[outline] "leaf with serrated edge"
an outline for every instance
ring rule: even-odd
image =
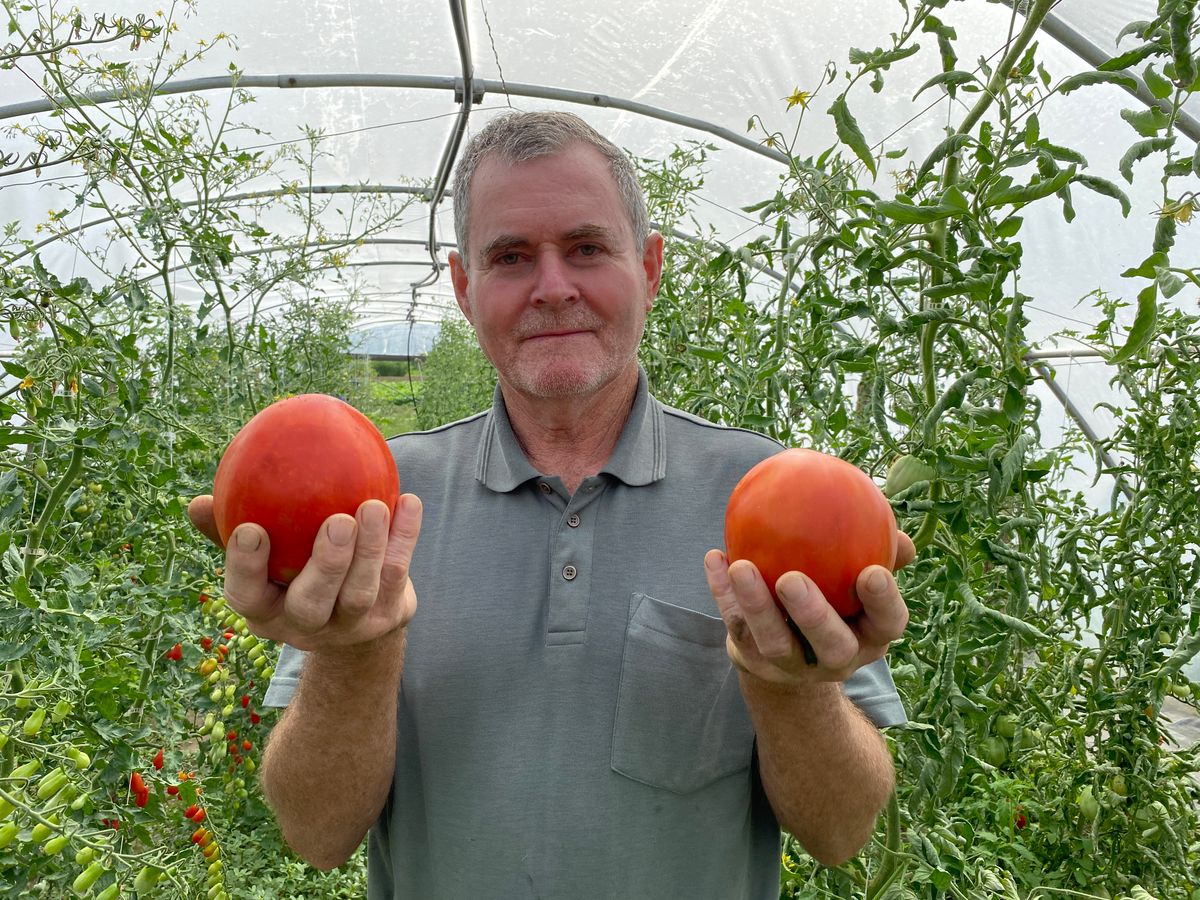
[[[1110,357],[1108,361],[1114,364],[1125,361],[1137,354],[1152,339],[1157,320],[1157,302],[1158,286],[1155,282],[1146,288],[1138,295],[1138,311],[1124,346]]]
[[[840,141],[851,149],[867,168],[874,177],[877,173],[876,165],[866,140],[857,122],[851,113],[846,103],[844,96],[840,96],[833,103],[827,112],[834,118],[836,130]]]
[[[1123,217],[1128,217],[1131,211],[1131,200],[1119,186],[1105,179],[1087,174],[1080,174],[1075,177],[1075,182],[1084,186],[1097,193],[1116,199],[1121,205]]]

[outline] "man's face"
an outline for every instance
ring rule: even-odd
[[[502,383],[534,399],[589,398],[624,372],[636,368],[636,350],[658,287],[662,262],[662,238],[653,234],[644,247],[635,247],[630,223],[605,158],[592,147],[578,143],[552,155],[511,165],[489,155],[478,164],[472,185],[469,229],[470,269],[453,253],[449,261],[458,304],[476,330],[482,349],[495,366]]]

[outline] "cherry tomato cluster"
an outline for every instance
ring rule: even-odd
[[[193,676],[203,687],[203,693],[191,705],[191,720],[199,733],[201,755],[220,775],[224,788],[205,805],[201,784],[193,773],[180,770],[177,777],[167,775],[178,765],[195,763],[194,750],[168,755],[165,747],[152,748],[121,769],[93,772],[91,755],[58,731],[73,713],[73,700],[56,684],[25,680],[6,690],[5,699],[11,701],[0,712],[0,849],[42,859],[74,853],[75,870],[65,875],[74,895],[110,900],[133,892],[145,896],[169,893],[169,885],[179,887],[179,875],[167,858],[150,860],[143,849],[121,849],[129,841],[144,841],[144,828],[186,828],[177,839],[198,849],[207,867],[207,898],[228,900],[218,839],[210,813],[219,808],[222,821],[236,816],[242,801],[248,799],[247,780],[256,769],[261,737],[255,729],[263,722],[256,701],[272,674],[269,648],[248,631],[245,621],[220,598],[200,593],[201,637],[181,640],[158,652],[185,680]],[[98,779],[108,783],[104,799],[98,790]]]
[[[200,724],[199,739],[210,744],[209,759],[213,764],[225,764],[225,783],[238,799],[247,799],[248,793],[244,777],[257,769],[257,748],[260,742],[252,731],[263,720],[260,712],[255,708],[252,693],[259,682],[266,683],[273,673],[264,644],[248,630],[244,619],[229,607],[224,600],[201,593],[198,598],[202,611],[221,631],[200,637],[199,646],[204,655],[195,669],[209,689],[208,699],[212,705]],[[246,666],[237,664],[240,656],[253,667],[255,679],[239,685],[239,670],[245,672]],[[240,723],[233,720],[245,716]]]

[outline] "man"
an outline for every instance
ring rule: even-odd
[[[882,657],[908,618],[890,571],[872,566],[857,582],[866,612],[851,626],[839,619],[805,575],[790,572],[777,583],[781,599],[819,658],[812,667],[752,563],[728,564],[720,550],[725,499],[745,471],[780,448],[763,436],[717,426],[660,405],[648,393],[635,353],[660,281],[663,240],[650,231],[633,169],[622,153],[573,115],[515,114],[494,120],[468,145],[456,175],[455,211],[460,250],[449,258],[456,296],[500,378],[492,410],[431,432],[397,437],[390,442],[406,489],[393,519],[377,500],[326,522],[309,563],[286,592],[266,580],[267,536],[256,524],[241,525],[227,547],[225,595],[258,635],[288,643],[266,700],[288,707],[271,736],[262,767],[262,786],[292,847],[320,869],[342,864],[370,829],[369,890],[372,898],[774,898],[778,896],[779,825],[793,832],[818,861],[838,865],[862,848],[894,784],[890,757],[876,728],[905,718]],[[199,526],[210,532],[207,497],[190,509]]]

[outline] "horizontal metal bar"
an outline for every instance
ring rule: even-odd
[[[389,194],[408,194],[429,197],[429,189],[405,185],[334,184],[283,188],[226,195],[220,198],[221,203],[241,202],[246,200],[278,198],[284,196],[312,194],[327,195],[370,193]],[[80,224],[43,240],[7,260],[9,265],[33,253],[70,235],[80,233],[90,228],[140,214],[142,209],[133,209],[114,216],[108,216]],[[201,199],[177,201],[176,205],[183,209],[214,202],[210,197],[207,201]]]
[[[364,87],[462,90],[462,77],[389,74],[336,73],[332,74],[297,74],[213,76],[162,83],[154,93],[164,95],[237,88],[309,89],[314,88]],[[684,115],[667,109],[604,94],[528,83],[490,81],[474,77],[472,85],[474,95],[493,93],[559,101],[602,108],[618,109],[708,133],[784,165],[790,162],[787,155],[722,126],[696,117]],[[61,107],[65,98],[39,99],[0,107],[0,119],[52,111]],[[109,103],[128,95],[114,91],[87,93],[76,99],[89,104]]]
[[[1105,355],[1101,352],[1096,350],[1042,350],[1040,351],[1032,351],[1025,354],[1024,359],[1030,361],[1049,359],[1096,358],[1105,359]]]

